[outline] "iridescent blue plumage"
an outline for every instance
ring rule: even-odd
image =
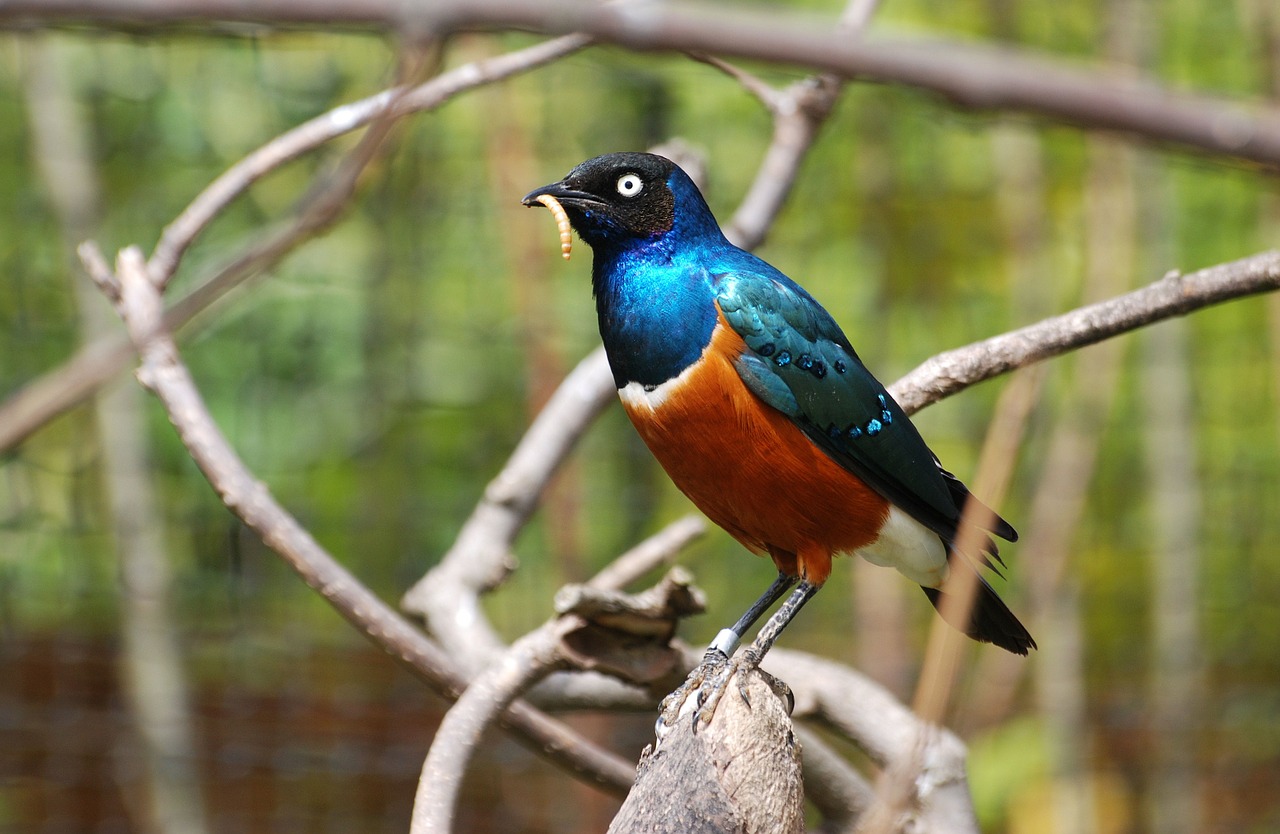
[[[698,359],[709,341],[717,319],[712,273],[719,266],[716,254],[734,249],[724,237],[699,192],[684,172],[676,167],[667,182],[675,208],[673,223],[665,230],[638,239],[606,221],[597,226],[590,221],[602,220],[600,212],[584,211],[586,239],[595,252],[592,277],[600,328],[618,388],[632,381],[652,387],[674,377]]]

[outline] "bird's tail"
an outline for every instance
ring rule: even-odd
[[[1036,648],[1036,643],[1027,630],[983,577],[978,576],[974,599],[968,623],[962,624],[948,620],[949,624],[976,640],[991,643],[1019,655],[1027,655],[1030,649]],[[944,602],[948,596],[940,589],[921,586],[931,603],[946,618],[945,611],[951,606]]]

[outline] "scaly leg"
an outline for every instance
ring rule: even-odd
[[[684,703],[692,692],[701,688],[708,681],[717,677],[738,647],[746,631],[788,590],[798,581],[798,577],[780,572],[774,581],[762,595],[738,620],[733,626],[720,631],[705,652],[703,662],[691,672],[682,685],[664,699],[660,708],[660,715],[665,715],[669,706]],[[658,725],[659,737],[663,732],[663,722],[661,716]],[[705,699],[698,697],[699,702]]]
[[[778,599],[798,581],[798,577],[780,572],[773,582],[764,593],[739,619],[731,628],[721,630],[710,644],[703,661],[711,661],[713,653],[718,653],[726,658],[732,656],[746,632]]]
[[[695,722],[709,723],[729,680],[735,675],[755,670],[781,633],[801,609],[816,593],[820,586],[802,580],[784,603],[766,622],[754,640],[741,655],[733,658],[725,658],[713,649],[708,650],[707,658],[674,693],[663,702],[664,713],[669,701],[675,704],[684,703],[693,689],[697,690],[694,696]]]

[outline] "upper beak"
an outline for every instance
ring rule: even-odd
[[[528,207],[540,205],[535,198],[544,195],[548,195],[567,205],[578,205],[595,199],[588,193],[575,190],[569,187],[563,180],[533,190],[522,199],[522,204]]]

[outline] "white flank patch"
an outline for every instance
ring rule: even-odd
[[[895,506],[890,506],[888,517],[875,542],[855,552],[873,564],[895,568],[910,580],[926,587],[939,587],[947,577],[948,569],[945,547],[939,536]]]
[[[631,382],[617,391],[622,402],[628,409],[656,411],[677,391],[684,386],[695,372],[703,358],[700,355],[699,360],[687,367],[678,375],[650,389],[637,382]]]

